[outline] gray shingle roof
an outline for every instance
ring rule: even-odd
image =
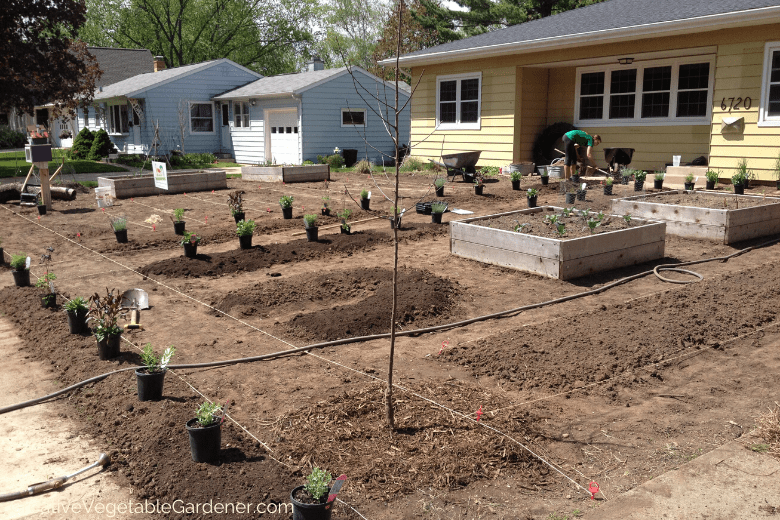
[[[117,48],[95,47],[87,47],[87,49],[92,55],[96,57],[99,66],[103,73],[96,86],[107,86],[140,74],[153,72],[154,68],[154,59],[151,52],[147,49],[133,49]]]
[[[119,82],[103,87],[102,91],[97,92],[94,99],[98,100],[137,94],[154,87],[166,81],[173,80],[186,75],[209,67],[219,62],[230,60],[223,59],[221,60],[215,60],[153,72],[137,75]]]
[[[444,53],[462,51],[484,47],[506,45],[618,29],[624,29],[643,25],[694,19],[708,16],[780,6],[780,0],[607,0],[607,1],[499,30],[406,54],[402,58],[420,56],[436,53]]]

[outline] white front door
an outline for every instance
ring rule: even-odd
[[[281,111],[270,111],[267,126],[270,137],[270,154],[265,155],[271,159],[274,164],[299,164],[299,133],[297,109]]]
[[[230,127],[229,104],[224,102],[221,106],[221,147],[224,152],[228,152],[231,150],[232,146],[230,131]]]

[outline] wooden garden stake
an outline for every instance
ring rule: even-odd
[[[33,164],[40,170],[41,194],[42,201],[48,210],[52,210],[51,199],[51,194],[49,178],[49,167],[48,162],[37,162]]]

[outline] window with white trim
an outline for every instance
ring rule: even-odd
[[[366,109],[361,109],[341,108],[341,127],[366,127]]]
[[[466,74],[437,77],[436,122],[438,129],[480,129],[481,101],[481,73],[475,74]]]
[[[596,126],[660,125],[677,124],[710,124],[712,99],[712,89],[714,81],[714,58],[695,57],[686,59],[674,59],[650,61],[629,66],[619,65],[597,66],[577,69],[575,109],[575,125]]]
[[[233,102],[234,110],[235,126],[249,128],[249,102]]]
[[[209,102],[206,103],[190,102],[190,133],[214,133],[214,108],[213,103]]]
[[[759,111],[759,126],[780,126],[780,42],[768,42],[765,47],[764,66],[760,106]]]
[[[108,130],[109,134],[125,134],[129,133],[127,105],[113,105],[108,107],[109,117],[108,126],[109,126]]]

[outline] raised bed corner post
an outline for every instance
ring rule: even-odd
[[[49,162],[35,162],[34,165],[39,169],[40,179],[40,185],[42,202],[46,207],[47,211],[52,209],[52,203],[50,182],[49,175]]]

